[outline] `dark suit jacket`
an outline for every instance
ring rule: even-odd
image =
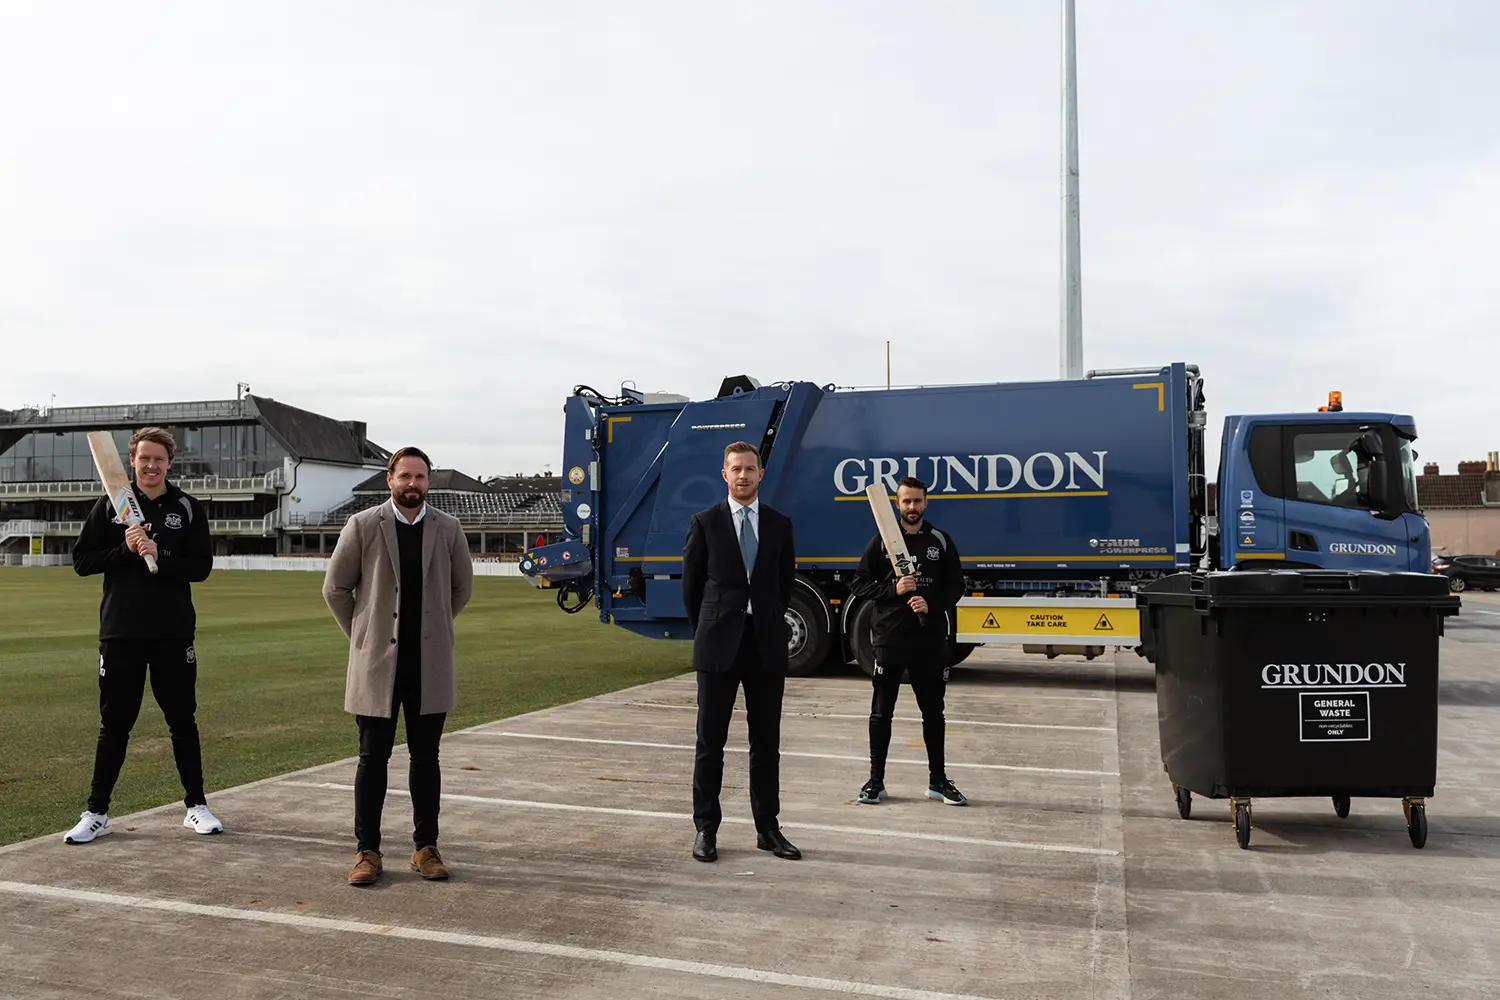
[[[756,561],[748,580],[728,499],[692,517],[684,548],[683,599],[694,637],[692,662],[694,670],[721,673],[731,671],[744,628],[747,601],[753,602],[753,619],[762,669],[785,675],[788,667],[788,637],[785,614],[796,576],[792,520],[762,502],[759,507],[759,525]]]

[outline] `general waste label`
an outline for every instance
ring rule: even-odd
[[[1321,742],[1370,741],[1370,712],[1369,691],[1335,691],[1331,692],[1301,692],[1299,700],[1301,711],[1301,742]]]
[[[957,610],[957,632],[970,635],[1021,636],[1029,641],[1032,637],[1048,642],[1060,639],[1082,639],[1113,642],[1132,641],[1138,638],[1138,617],[1133,607],[1103,611],[1098,607],[1046,608],[961,606]]]

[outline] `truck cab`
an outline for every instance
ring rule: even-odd
[[[1218,567],[1224,569],[1270,568],[1371,569],[1428,572],[1430,559],[1430,531],[1417,503],[1414,442],[1418,433],[1410,415],[1341,411],[1336,404],[1315,413],[1228,416],[1225,421],[1218,479]]]

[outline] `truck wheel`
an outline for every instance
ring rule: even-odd
[[[797,586],[793,590],[785,616],[788,628],[789,675],[794,676],[809,676],[818,670],[828,656],[830,637],[825,610],[817,606],[814,595],[805,587]]]

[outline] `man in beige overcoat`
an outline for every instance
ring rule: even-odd
[[[327,569],[322,593],[341,630],[350,638],[344,710],[356,716],[359,734],[359,761],[355,781],[355,830],[357,853],[349,884],[373,885],[382,874],[381,817],[387,789],[387,768],[394,744],[398,709],[405,712],[410,763],[409,784],[414,816],[414,847],[410,867],[427,879],[447,879],[449,872],[437,850],[440,791],[439,746],[446,715],[456,704],[453,619],[472,597],[473,566],[466,538],[457,519],[425,504],[432,465],[423,451],[409,446],[394,453],[387,466],[391,501],[353,515],[343,528]]]

